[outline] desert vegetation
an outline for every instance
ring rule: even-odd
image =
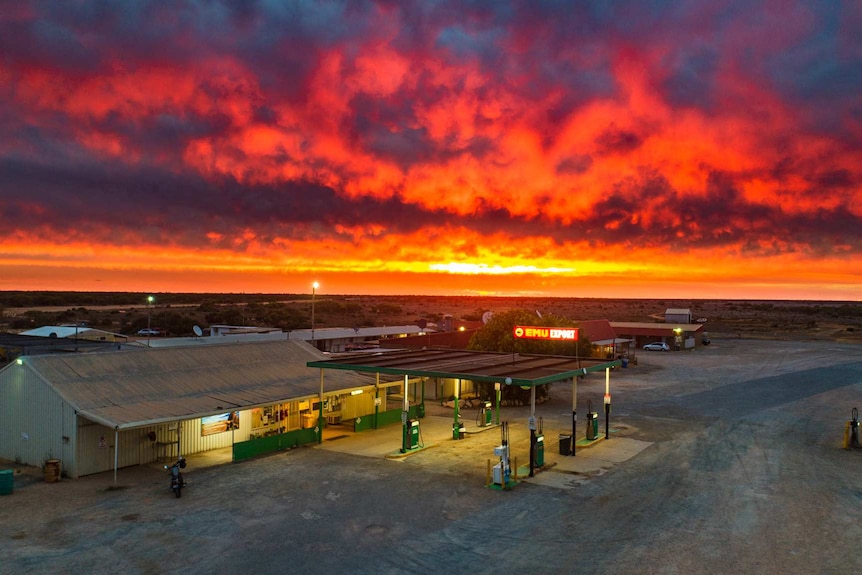
[[[820,339],[862,342],[862,306],[861,302],[659,299],[545,298],[541,297],[389,296],[318,295],[315,301],[315,326],[320,327],[365,327],[391,325],[438,324],[449,314],[455,321],[478,322],[488,312],[498,314],[518,309],[573,321],[596,319],[632,322],[661,322],[666,308],[690,308],[694,318],[707,318],[705,329],[715,337],[720,335],[787,339]],[[40,326],[78,323],[118,333],[131,334],[146,326],[149,311],[151,324],[176,336],[191,336],[193,326],[207,327],[212,324],[253,325],[289,330],[308,328],[311,323],[311,294],[234,294],[156,293],[154,304],[147,310],[147,294],[130,292],[36,292],[0,291],[0,331],[18,332]]]

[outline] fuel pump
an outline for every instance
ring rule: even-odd
[[[499,457],[501,461],[493,467],[493,480],[494,484],[504,487],[508,484],[510,475],[509,449],[508,422],[501,422],[501,445],[494,448],[494,455]]]
[[[544,446],[543,423],[543,418],[539,416],[538,423],[538,429],[535,438],[535,458],[534,467],[541,468],[544,464]]]
[[[592,441],[598,439],[598,413],[593,411],[591,401],[588,401],[587,428],[586,439]]]
[[[483,427],[487,426],[491,424],[492,410],[492,403],[489,401],[484,401],[479,411],[477,422],[477,427]]]
[[[459,413],[457,421],[453,425],[453,438],[457,440],[465,438],[466,428],[464,424],[460,414]]]
[[[404,453],[419,447],[419,442],[420,432],[418,419],[408,419],[405,423],[403,427],[402,447],[401,452]]]

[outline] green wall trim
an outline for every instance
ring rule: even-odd
[[[378,428],[383,426],[401,422],[402,409],[394,409],[380,412],[377,415],[378,419],[377,426]],[[354,431],[356,432],[374,429],[374,414],[368,414],[354,420]],[[425,407],[423,402],[409,407],[408,412],[408,418],[413,419],[421,418],[425,416]]]
[[[237,461],[251,458],[265,454],[292,448],[302,445],[318,442],[318,435],[314,429],[300,429],[276,435],[253,439],[247,441],[234,443],[233,446],[233,460]]]

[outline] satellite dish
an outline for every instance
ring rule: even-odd
[[[195,335],[195,336],[200,337],[204,334],[202,330],[198,325],[194,325],[193,327],[193,331]]]
[[[491,311],[485,311],[482,316],[482,320],[483,324],[488,324],[492,318],[493,316],[493,312]]]
[[[427,320],[423,319],[419,319],[416,323],[417,327],[421,329],[425,329],[426,328],[428,324]]]
[[[539,318],[542,318],[543,317],[540,311],[538,310],[536,310],[536,313]]]

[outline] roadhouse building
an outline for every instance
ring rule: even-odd
[[[50,459],[61,459],[63,475],[71,478],[219,448],[233,447],[233,459],[318,441],[318,421],[349,417],[374,411],[372,393],[354,393],[374,386],[374,381],[353,372],[338,372],[327,375],[325,392],[321,374],[306,363],[327,357],[304,341],[288,341],[149,349],[82,354],[22,355],[0,370],[0,458],[40,467]]]

